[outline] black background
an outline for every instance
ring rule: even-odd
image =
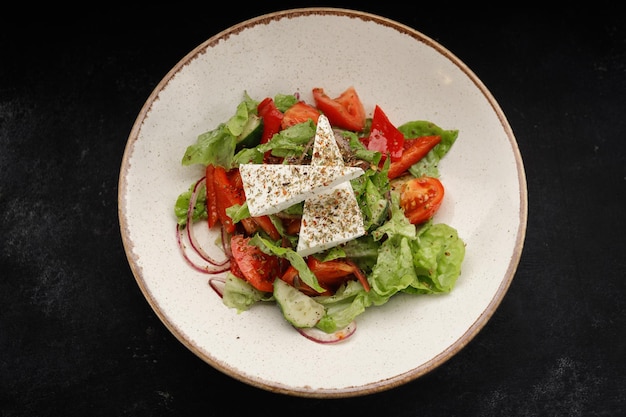
[[[270,5],[227,4],[217,9],[187,5],[150,7],[134,10],[90,4],[89,9],[4,11],[0,20],[0,414],[4,416],[71,416],[284,415],[288,414],[414,416],[610,416],[626,414],[626,251],[624,203],[626,199],[626,26],[616,9],[568,8],[553,14],[511,6],[461,13],[448,4],[395,6],[390,4],[367,6],[349,2],[285,3]],[[428,374],[406,385],[373,395],[333,400],[300,398],[263,391],[230,378],[200,360],[169,333],[150,308],[133,277],[121,243],[117,213],[118,174],[126,141],[142,104],[169,69],[197,45],[231,25],[266,12],[308,5],[324,5],[364,10],[402,22],[435,39],[462,60],[478,75],[501,105],[515,133],[525,165],[528,184],[529,214],[526,241],[516,276],[494,317],[461,352]],[[364,51],[362,61],[376,60]]]

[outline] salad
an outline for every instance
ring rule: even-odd
[[[439,175],[438,163],[449,151],[458,137],[458,130],[446,130],[429,121],[414,120],[395,127],[378,104],[369,118],[354,87],[350,87],[333,99],[321,88],[312,89],[313,102],[307,103],[297,94],[281,94],[257,100],[245,93],[233,116],[213,129],[198,136],[196,142],[187,147],[181,162],[184,166],[201,165],[203,174],[178,196],[174,208],[177,221],[177,239],[182,254],[191,267],[210,275],[209,283],[226,305],[240,313],[252,309],[256,303],[274,303],[280,308],[285,319],[304,336],[321,343],[331,343],[346,339],[356,331],[356,318],[369,307],[385,304],[393,296],[400,293],[419,295],[448,293],[454,288],[465,256],[465,244],[454,227],[434,220],[446,192]],[[219,230],[217,245],[222,248],[224,256],[217,259],[204,250],[198,236],[205,228],[196,226],[205,223],[208,230]]]

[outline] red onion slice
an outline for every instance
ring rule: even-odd
[[[181,253],[187,263],[196,270],[203,273],[214,274],[225,272],[230,269],[230,262],[228,258],[223,264],[214,264],[209,262],[205,263],[200,263],[190,257],[188,251],[194,249],[187,246],[184,238],[186,235],[183,227],[177,224],[176,231],[178,245]]]
[[[205,183],[205,177],[201,177],[195,184],[191,195],[187,212],[187,224],[186,228],[189,241],[194,251],[204,260],[214,266],[223,266],[229,263],[229,258],[227,257],[222,261],[218,261],[207,253],[197,241],[194,231],[193,222],[192,223],[194,209],[196,204],[198,195]]]
[[[209,284],[211,288],[215,291],[220,298],[223,298],[225,282],[226,282],[225,278],[213,278],[209,279]]]
[[[323,344],[328,344],[337,343],[343,341],[347,339],[355,333],[356,329],[356,321],[353,321],[344,328],[337,331],[333,333],[327,333],[317,328],[296,328],[298,332],[307,338],[315,342]]]

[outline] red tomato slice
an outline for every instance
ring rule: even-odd
[[[241,205],[245,200],[245,193],[242,185],[235,186],[232,181],[232,177],[238,173],[237,169],[226,171],[222,166],[214,166],[212,174],[214,181],[214,189],[217,213],[220,221],[226,232],[231,234],[236,232],[237,226],[226,213],[226,208],[230,207],[236,204]],[[252,218],[242,219],[241,223],[249,235],[255,231],[257,226]],[[207,194],[207,200],[210,198]]]
[[[266,254],[257,247],[248,243],[250,239],[240,234],[231,236],[231,248],[233,258],[243,278],[258,290],[266,292],[273,292],[273,280],[281,275],[280,266],[280,261],[278,257]],[[235,272],[238,269],[234,268]]]
[[[219,220],[219,216],[218,211],[215,191],[214,172],[214,166],[210,164],[205,168],[206,174],[205,182],[206,186],[206,200],[208,219],[208,227],[212,229]]]
[[[284,281],[308,295],[332,295],[340,285],[350,279],[357,278],[363,284],[367,291],[369,291],[369,285],[365,276],[355,264],[349,261],[339,260],[334,260],[322,262],[310,255],[307,259],[307,265],[316,277],[319,283],[326,291],[321,294],[311,288],[306,284],[297,280],[298,272],[293,266],[289,266],[281,278]]]
[[[301,226],[301,218],[296,218],[298,219],[294,219],[284,220],[283,223],[285,226],[285,233],[288,235],[295,235],[299,233]]]
[[[373,116],[370,133],[369,137],[363,140],[369,150],[378,151],[382,153],[383,157],[382,162],[388,154],[392,162],[399,160],[403,153],[405,139],[404,134],[397,129],[390,121],[387,116],[380,107],[376,104]]]
[[[239,200],[229,180],[225,169],[220,166],[214,166],[212,174],[214,181],[214,188],[210,191],[215,193],[214,198],[216,202],[216,207],[221,224],[228,233],[235,233],[236,226],[232,221],[232,220],[226,213],[225,209]],[[207,194],[207,200],[209,197]]]
[[[418,162],[430,152],[430,150],[440,143],[441,138],[438,134],[433,136],[424,136],[414,139],[405,140],[405,143],[409,141],[409,147],[403,151],[399,159],[391,162],[388,172],[388,178],[393,179],[402,175],[414,164]]]
[[[318,260],[312,256],[307,257],[307,264],[316,277],[321,286],[324,287],[334,286],[344,281],[346,276],[353,274],[353,266],[339,260],[334,260],[323,262]]]
[[[300,123],[305,122],[310,119],[316,124],[320,114],[320,113],[316,108],[302,101],[295,104],[285,111],[284,116],[281,122],[282,129],[285,129],[296,124]]]
[[[444,195],[444,188],[441,182],[437,178],[423,176],[425,177],[414,178],[408,181],[401,186],[400,193],[400,205],[403,210],[405,215],[412,224],[421,224],[432,218],[441,205]]]
[[[237,277],[243,280],[247,280],[246,279],[242,272],[237,263],[237,262],[231,262],[230,265],[230,272]]]
[[[258,115],[263,118],[263,131],[260,143],[267,143],[273,136],[275,134],[279,132],[281,127],[281,122],[283,118],[283,114],[276,106],[273,99],[271,97],[267,97],[258,104],[257,109]]]
[[[353,131],[361,131],[365,128],[366,118],[365,109],[355,89],[351,86],[335,99],[329,97],[322,88],[313,88],[312,92],[316,107],[327,117],[332,126]]]

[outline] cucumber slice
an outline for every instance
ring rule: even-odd
[[[243,148],[252,148],[259,145],[262,136],[263,130],[263,121],[262,117],[254,114],[250,114],[247,122],[243,129],[242,133],[236,139],[237,143],[236,147],[238,151]]]
[[[310,328],[315,326],[325,313],[325,309],[323,305],[319,303],[280,279],[274,280],[274,296],[285,318],[289,323],[298,328]]]

